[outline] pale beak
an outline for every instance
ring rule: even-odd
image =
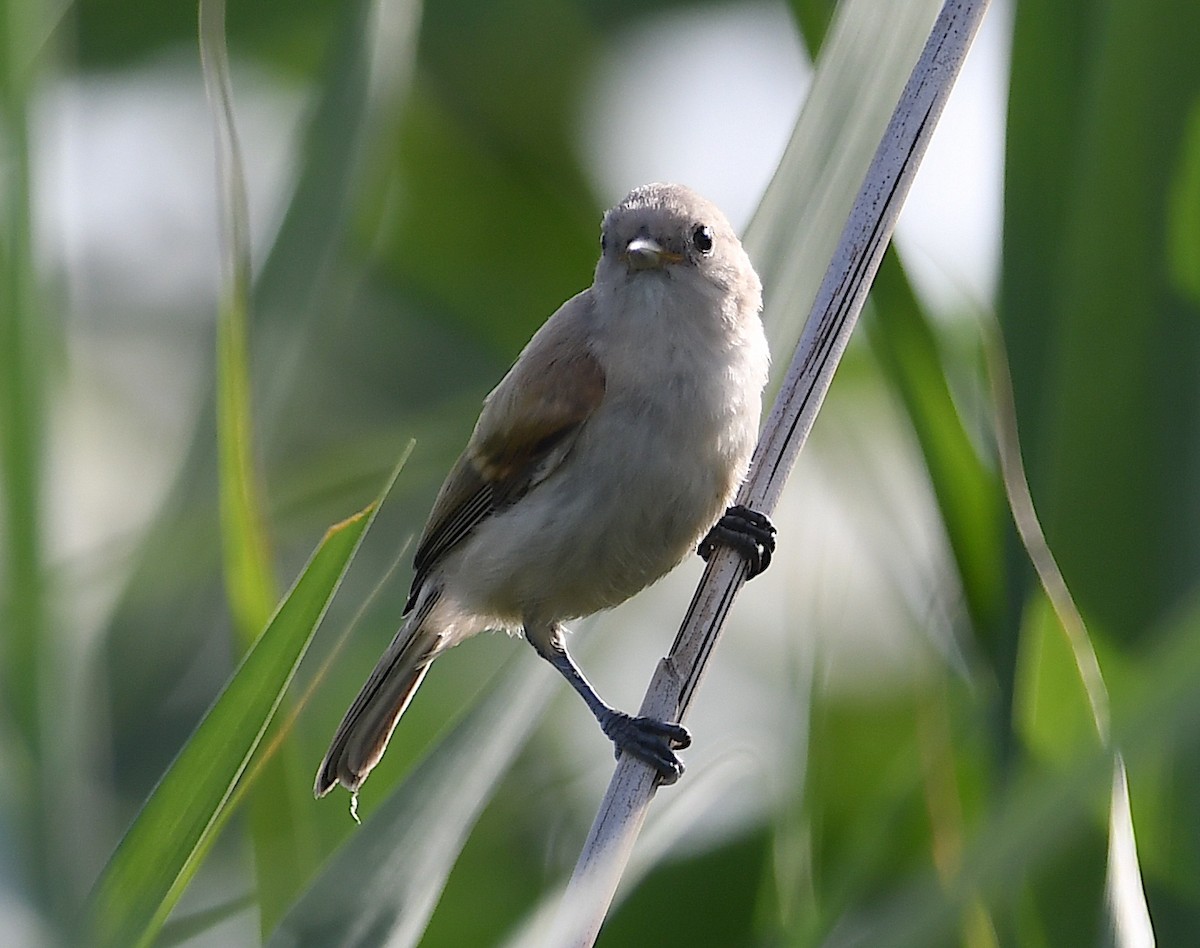
[[[639,236],[630,241],[623,256],[628,266],[634,270],[658,269],[669,263],[676,263],[682,260],[682,255],[668,251],[652,238],[643,236]]]

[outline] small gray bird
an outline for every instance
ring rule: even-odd
[[[674,751],[691,740],[677,723],[629,716],[604,703],[566,651],[564,621],[616,606],[659,579],[696,548],[706,559],[717,542],[735,546],[748,559],[750,576],[766,568],[774,547],[774,529],[764,516],[730,503],[746,471],[756,439],[769,357],[760,317],[762,285],[731,226],[716,207],[682,185],[651,184],[636,189],[603,217],[600,257],[592,286],[566,302],[535,334],[506,376],[487,398],[469,443],[441,487],[416,551],[404,623],[339,725],[314,784],[318,798],[340,783],[355,794],[380,759],[399,719],[437,655],[487,628],[521,634],[578,691],[615,747],[653,765],[667,784],[678,779],[684,768]]]

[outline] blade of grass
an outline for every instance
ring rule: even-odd
[[[58,884],[58,864],[65,850],[44,802],[60,769],[53,757],[63,746],[52,731],[57,719],[42,712],[52,706],[43,697],[56,694],[61,667],[54,654],[57,639],[49,621],[43,490],[47,445],[46,358],[54,322],[41,310],[34,257],[31,104],[45,40],[40,6],[20,0],[0,0],[0,126],[4,158],[0,162],[0,589],[0,698],[19,756],[11,788],[19,797],[11,821],[16,839],[17,865],[29,873],[24,882],[52,917],[63,916],[65,887]]]
[[[201,0],[199,7],[200,52],[206,86],[213,114],[217,151],[217,170],[221,217],[223,278],[217,324],[217,434],[219,458],[220,506],[227,594],[243,649],[249,646],[264,624],[277,600],[259,482],[254,460],[247,334],[251,272],[247,195],[242,160],[234,118],[230,70],[225,41],[223,0]]]
[[[1155,940],[1142,882],[1130,808],[1127,776],[1122,754],[1112,739],[1110,701],[1102,671],[1084,620],[1044,534],[1030,492],[1020,447],[1012,381],[998,327],[994,328],[987,348],[998,444],[1004,486],[1018,534],[1069,645],[1089,706],[1099,743],[1113,755],[1110,776],[1108,861],[1105,893],[1112,937],[1119,948],[1141,948],[1153,945]]]
[[[256,748],[260,744],[299,663],[350,562],[400,470],[399,464],[377,501],[367,509],[330,529],[269,623],[142,808],[95,885],[85,915],[86,941],[102,946],[146,945],[154,938],[206,854],[229,798]]]
[[[37,705],[37,686],[40,672],[39,651],[44,614],[43,543],[41,533],[41,477],[44,429],[44,338],[36,306],[32,237],[29,116],[27,110],[30,77],[16,67],[30,68],[27,56],[16,48],[22,37],[17,29],[2,33],[7,48],[0,74],[0,116],[4,127],[6,160],[3,164],[4,239],[0,243],[0,388],[0,456],[3,490],[3,523],[6,549],[5,640],[6,700],[18,731],[35,757],[40,744]],[[0,7],[10,25],[22,19],[9,8],[11,1]]]
[[[241,652],[249,647],[266,622],[278,597],[268,540],[262,490],[256,466],[249,370],[248,324],[251,305],[251,262],[246,181],[234,114],[231,73],[225,39],[225,6],[223,0],[201,0],[199,7],[199,45],[205,83],[213,117],[221,223],[223,275],[217,326],[216,384],[219,504],[225,587]],[[270,930],[303,881],[314,871],[319,861],[316,831],[306,814],[306,784],[293,742],[284,739],[254,787],[250,805],[250,829],[254,846],[260,921],[264,934]]]

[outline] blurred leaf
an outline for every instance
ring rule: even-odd
[[[1153,948],[1155,938],[1144,893],[1132,818],[1127,775],[1123,760],[1118,753],[1114,762],[1109,819],[1109,841],[1107,862],[1106,894],[1111,939],[1108,943],[1121,948]]]
[[[551,191],[540,176],[530,179],[505,150],[505,144],[489,136],[490,129],[465,120],[419,82],[401,132],[396,205],[384,232],[390,270],[418,295],[430,299],[509,359],[562,301],[588,283],[595,264],[599,216],[589,201]],[[515,102],[525,101],[519,89],[511,89]]]
[[[1072,760],[1080,747],[1096,741],[1096,725],[1090,713],[1088,700],[1072,650],[1052,609],[1042,596],[1037,596],[1030,605],[1027,622],[1020,633],[1021,651],[1018,664],[1015,723],[1028,749],[1043,760],[1061,765]]]
[[[730,947],[758,945],[753,936],[756,900],[762,885],[762,877],[769,867],[769,836],[760,828],[696,854],[667,862],[662,860],[610,914],[595,943],[602,948],[618,948],[646,943],[653,931],[653,943],[660,948],[691,948],[702,945]]]
[[[278,596],[267,535],[265,506],[255,456],[247,331],[251,286],[250,226],[245,176],[235,119],[229,62],[225,42],[225,0],[200,0],[200,54],[217,143],[217,186],[221,215],[223,278],[217,324],[216,405],[219,498],[225,586],[242,654],[268,620]],[[282,734],[271,758],[257,778],[249,804],[251,834],[254,844],[259,916],[262,932],[269,932],[304,881],[312,875],[318,863],[316,832],[304,805],[307,790],[295,744]]]
[[[12,850],[27,865],[29,889],[53,915],[65,914],[57,881],[66,850],[55,839],[54,818],[45,801],[61,768],[63,720],[45,696],[65,687],[59,632],[49,621],[54,600],[49,584],[45,502],[49,447],[47,399],[50,357],[58,343],[58,323],[39,297],[38,263],[35,259],[33,136],[40,59],[32,54],[43,46],[43,9],[20,0],[0,0],[0,135],[4,157],[0,162],[0,703],[0,729],[15,754],[8,781],[15,811],[1,823],[12,827]]]
[[[764,871],[763,841],[755,831],[732,841],[724,840],[704,855],[695,855],[694,828],[710,820],[721,820],[720,813],[737,795],[747,793],[747,784],[761,779],[760,761],[736,752],[716,760],[656,802],[653,819],[649,819],[622,877],[622,882],[601,933],[602,943],[634,943],[627,932],[657,927],[662,917],[664,900],[660,894],[641,895],[644,881],[653,892],[672,891],[671,910],[675,915],[670,932],[655,932],[660,944],[693,944],[708,941],[724,945],[734,943],[716,935],[712,925],[730,924],[730,919],[714,920],[713,915],[728,914],[733,905],[728,877],[730,868],[738,868],[740,896],[736,909],[742,923],[749,928]],[[562,884],[545,888],[539,901],[502,942],[503,948],[534,948],[555,943],[566,890],[565,879]],[[707,875],[720,887],[725,898],[713,898],[698,877]],[[681,906],[680,889],[688,890],[689,907]],[[707,930],[711,938],[697,940],[696,933]]]
[[[1024,629],[1019,637],[1024,651],[1034,643],[1066,649],[1068,661],[1051,662],[1043,650],[1024,665],[1034,676],[1043,677],[1048,669],[1057,671],[1072,665],[1070,680],[1056,682],[1056,687],[1038,689],[1057,705],[1046,710],[1039,701],[1025,702],[1030,743],[1041,737],[1042,751],[1066,761],[1094,735],[1101,747],[1113,754],[1103,898],[1097,881],[1089,886],[1090,873],[1066,868],[1072,883],[1061,885],[1063,869],[1052,865],[1049,885],[1033,879],[1030,889],[1031,902],[1040,904],[1040,917],[1032,921],[1055,944],[1067,939],[1079,940],[1094,920],[1105,916],[1113,944],[1141,948],[1154,944],[1141,878],[1129,805],[1126,774],[1120,751],[1113,749],[1109,693],[1087,625],[1043,533],[1030,492],[1021,454],[1009,370],[999,344],[989,346],[991,377],[1001,469],[1013,521],[1054,616],[1057,636],[1037,639]],[[1099,833],[1086,833],[1078,846],[1055,854],[1069,867],[1094,866],[1100,861],[1085,849]],[[1062,723],[1072,718],[1085,722],[1086,732],[1073,732]]]
[[[1010,357],[1030,481],[1048,538],[1094,632],[1133,646],[1200,576],[1200,506],[1179,499],[1193,497],[1200,478],[1200,453],[1188,447],[1200,443],[1200,402],[1195,397],[1195,379],[1200,376],[1200,305],[1181,296],[1169,272],[1171,182],[1180,169],[1190,115],[1200,94],[1200,62],[1193,39],[1200,31],[1200,6],[1188,0],[1093,5],[1059,1],[1017,5],[1008,145],[1005,249],[1001,316]]]
[[[976,628],[989,636],[996,636],[1003,571],[999,556],[1001,496],[997,475],[987,468],[964,428],[948,386],[942,358],[933,329],[910,284],[894,245],[888,249],[870,292],[875,315],[866,321],[867,336],[888,380],[902,400],[920,444],[967,599],[969,611]],[[810,55],[817,56],[827,33],[835,6],[827,0],[793,0],[792,6]]]
[[[252,892],[209,908],[186,915],[176,914],[163,925],[154,941],[155,948],[172,948],[176,945],[183,945],[206,934],[217,925],[230,919],[254,907],[257,900]]]
[[[764,317],[773,359],[772,381],[777,385],[786,369],[849,212],[893,110],[915,64],[940,6],[935,0],[882,6],[869,0],[848,0],[841,4],[817,60],[812,85],[784,154],[743,240],[765,287]]]
[[[871,291],[875,310],[866,322],[867,336],[889,382],[904,404],[924,458],[967,601],[968,612],[978,633],[992,640],[998,635],[1003,575],[1001,532],[1003,507],[999,476],[986,465],[966,431],[951,394],[934,330],[915,295],[893,247],[886,254]]]
[[[836,6],[834,0],[791,0],[790,5],[810,57],[815,58],[823,43],[828,31]]]
[[[497,784],[539,720],[559,680],[529,654],[520,654],[513,659],[484,698],[433,750],[325,865],[323,872],[280,923],[270,943],[289,946],[415,945],[420,939],[469,832]]]
[[[1168,250],[1171,276],[1177,289],[1188,296],[1193,304],[1200,305],[1200,97],[1193,104],[1173,177],[1168,214]]]
[[[72,5],[75,24],[72,34],[80,61],[88,70],[118,70],[159,54],[164,48],[185,46],[195,40],[195,5],[188,3],[143,5],[134,0],[78,0]],[[318,59],[332,19],[338,15],[341,5],[334,0],[295,0],[284,8],[272,5],[234,4],[230,11],[230,33],[236,50],[274,61],[274,66],[301,70]]]
[[[23,21],[17,0],[8,0],[0,6],[5,23],[0,40],[6,63],[0,71],[0,126],[4,131],[6,159],[2,167],[0,211],[3,215],[0,236],[0,478],[4,577],[6,581],[2,602],[5,657],[5,703],[17,730],[35,759],[41,752],[41,739],[36,686],[43,671],[42,649],[45,630],[42,497],[45,420],[45,377],[48,336],[45,315],[39,312],[32,242],[29,101],[31,77],[15,67],[18,48],[29,39],[18,27]]]
[[[1104,920],[1103,905],[1093,900],[1080,908],[1071,902],[1081,876],[1095,876],[1102,866],[1105,849],[1079,843],[1095,836],[1119,810],[1113,801],[1114,774],[1112,753],[1092,743],[1061,769],[1025,773],[996,793],[965,844],[961,870],[947,885],[918,867],[886,893],[861,897],[861,906],[839,935],[823,942],[829,946],[927,946],[954,942],[959,916],[975,892],[986,892],[989,906],[1011,910],[1025,891],[1021,881],[1037,871],[1044,890],[1038,894],[1049,915],[1023,918],[1022,925],[1055,926],[1057,939],[1039,941],[1036,932],[1022,931],[1001,944],[1039,945],[1091,944],[1087,937]],[[1159,647],[1148,657],[1138,687],[1115,718],[1115,743],[1128,749],[1126,760],[1133,772],[1164,745],[1174,754],[1194,752],[1200,715],[1200,618],[1200,602],[1194,600],[1186,611],[1159,629]],[[1194,879],[1170,880],[1180,901],[1160,914],[1149,899],[1160,944],[1189,944],[1195,929],[1183,900]],[[1195,856],[1195,813],[1183,813],[1184,850]],[[1062,857],[1073,850],[1090,854],[1090,861]],[[1161,797],[1147,798],[1144,805],[1153,810],[1163,804]],[[1137,816],[1137,782],[1132,785]],[[1053,872],[1039,871],[1053,864]]]
[[[589,283],[597,255],[599,208],[582,168],[577,139],[580,104],[600,38],[575,1],[531,0],[502,4],[451,0],[429,6],[422,24],[421,67],[414,84],[411,107],[399,125],[397,147],[387,190],[387,213],[378,218],[385,275],[421,302],[417,317],[484,343],[506,365],[532,333],[563,301]]]
[[[243,650],[250,645],[267,620],[278,597],[273,576],[259,478],[255,465],[247,338],[251,271],[248,210],[244,170],[236,127],[228,57],[224,37],[224,0],[200,0],[200,52],[217,143],[218,193],[221,215],[223,278],[217,325],[216,395],[220,501],[226,592]]]
[[[254,644],[221,694],[144,805],[97,882],[90,899],[88,935],[101,945],[124,946],[151,942],[214,840],[212,831],[249,760],[261,740],[305,650],[382,499],[391,487],[390,482],[375,505],[330,529],[258,641]]]
[[[254,308],[267,326],[293,328],[327,316],[331,302],[346,292],[334,263],[346,248],[355,212],[377,215],[387,206],[378,201],[380,164],[391,152],[391,133],[406,111],[402,108],[415,64],[415,47],[422,6],[418,0],[355,0],[340,8],[310,117],[303,131],[297,180],[280,226],[254,287]],[[274,392],[283,380],[296,385],[294,374],[270,379]]]
[[[818,944],[834,930],[844,914],[853,912],[856,903],[869,900],[925,860],[933,842],[926,801],[922,795],[920,702],[926,699],[918,694],[895,693],[843,698],[826,694],[818,700],[814,713],[804,806],[809,815],[813,892],[796,913],[794,935],[804,933],[803,944]]]

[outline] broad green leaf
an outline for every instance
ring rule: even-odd
[[[88,938],[100,945],[124,946],[149,943],[177,901],[213,841],[213,832],[239,779],[263,737],[286,688],[381,501],[391,487],[390,481],[379,502],[330,529],[270,622],[140,811],[94,888],[87,914]]]
[[[1200,6],[1189,0],[1092,6],[1067,0],[1016,5],[1006,167],[1005,232],[1000,316],[1010,360],[1030,484],[1051,545],[1092,628],[1134,648],[1142,644],[1147,631],[1196,583],[1200,551],[1200,525],[1194,504],[1184,503],[1200,480],[1200,454],[1184,447],[1200,442],[1200,411],[1196,410],[1195,379],[1200,376],[1200,304],[1176,286],[1171,267],[1172,204],[1200,84],[1194,38],[1200,31]],[[1027,591],[1014,588],[1013,603],[1023,603]]]

